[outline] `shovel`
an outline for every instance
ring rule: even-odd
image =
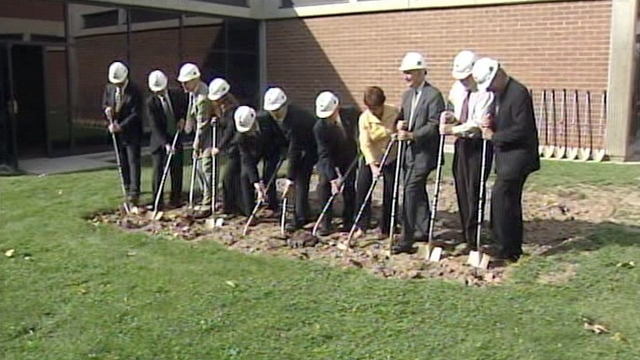
[[[428,242],[426,246],[420,246],[419,251],[422,256],[429,261],[434,262],[439,262],[442,256],[443,251],[442,247],[436,246],[433,240],[433,234],[435,226],[435,222],[439,197],[442,171],[442,159],[444,155],[445,135],[441,135],[440,138],[436,174],[436,179],[434,195],[434,200],[432,205],[428,231]],[[483,147],[483,156],[485,150]],[[486,144],[485,140],[482,144]]]
[[[603,91],[601,103],[601,113],[600,120],[598,128],[601,134],[600,145],[600,149],[594,150],[592,155],[594,161],[599,162],[603,161],[606,156],[606,150],[604,147],[604,143],[606,136],[606,130],[604,127],[606,115],[607,98],[606,100],[607,95],[606,91]]]
[[[122,192],[124,196],[125,200],[120,207],[127,214],[132,213],[135,207],[131,207],[128,201],[123,172],[119,149],[115,133],[110,132],[115,155],[116,159],[116,163],[118,170],[121,187]],[[108,119],[111,125],[115,123],[110,115]]]
[[[259,199],[253,209],[246,223],[242,233],[244,237],[247,233],[248,229],[264,201],[263,199]],[[271,185],[275,179],[280,168],[284,160],[285,159],[280,159],[274,171],[269,180],[265,189],[269,189]]]
[[[547,94],[546,89],[543,94],[544,103],[545,133],[545,143],[546,143],[544,152],[543,157],[548,159],[552,157],[555,150],[555,146],[550,143],[550,128],[548,112],[549,103],[547,100]],[[551,89],[551,98],[552,114],[554,127],[553,131],[555,140],[555,91]]]
[[[588,131],[589,143],[589,147],[582,147],[579,149],[578,158],[581,161],[586,161],[590,159],[593,147],[593,132],[592,127],[591,104],[591,94],[587,91],[585,94],[585,102],[586,120],[586,124]]]
[[[476,268],[487,269],[491,260],[491,256],[481,253],[481,236],[482,224],[484,220],[484,211],[486,199],[486,189],[485,176],[487,164],[486,163],[488,141],[484,140],[483,142],[482,153],[480,177],[480,184],[478,204],[477,215],[476,240],[476,250],[470,252],[466,263]]]
[[[566,91],[564,88],[562,91],[562,95],[560,109],[561,113],[562,127],[561,127],[564,138],[564,146],[559,146],[556,140],[555,150],[553,156],[556,159],[562,159],[566,156],[567,142],[567,132],[566,134],[567,126],[566,95]],[[555,103],[554,108],[555,110]],[[556,130],[557,133],[557,127]]]
[[[212,155],[212,166],[211,189],[211,217],[205,221],[205,227],[210,228],[220,227],[224,224],[224,220],[220,218],[216,219],[215,214],[216,209],[217,191],[218,181],[217,177],[218,173],[217,165],[218,167],[217,155]],[[217,134],[218,118],[214,116],[211,120],[212,126],[212,148],[217,148]]]
[[[343,192],[345,184],[346,178],[350,176],[351,172],[355,169],[360,157],[356,155],[356,158],[352,162],[345,173],[344,178],[342,175],[338,167],[335,168],[335,170],[338,175],[340,179],[343,179],[338,192],[334,194],[332,194],[325,204],[321,212],[318,217],[317,221],[316,221],[312,230],[312,235],[317,237],[317,232],[320,225],[330,207],[331,207],[334,200],[337,196]]]
[[[286,236],[285,227],[286,229],[286,216],[288,201],[288,197],[284,195],[282,202],[281,211],[280,228],[280,232],[282,236]]]
[[[580,135],[579,121],[578,118],[579,117],[578,112],[578,91],[574,90],[573,102],[572,121],[573,126],[576,128],[577,139],[578,146],[572,146],[567,148],[567,154],[566,152],[567,159],[572,160],[576,160],[578,156],[579,151],[581,142]]]
[[[171,161],[174,154],[173,151],[170,151],[166,163],[164,167],[162,176],[158,191],[155,198],[153,212],[151,213],[147,213],[147,217],[151,220],[155,221],[159,221],[162,217],[164,215],[164,211],[158,211],[159,200],[162,195],[164,189],[164,185],[169,172]],[[174,136],[172,143],[172,149],[175,149],[180,133],[178,130]]]
[[[536,122],[536,128],[538,129],[539,133],[539,138],[543,137],[542,136],[542,124],[543,120],[542,118],[544,110],[543,111],[544,103],[544,89],[541,93],[540,98],[540,102],[537,113],[534,114],[534,115]],[[544,144],[539,144],[538,151],[539,156],[543,156],[544,150],[545,148]],[[533,90],[530,90],[531,97],[533,103],[534,94]]]

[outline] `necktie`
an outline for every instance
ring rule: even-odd
[[[467,92],[464,100],[462,106],[461,110],[460,119],[459,119],[461,123],[465,123],[468,119],[469,109],[469,103],[471,92]]]
[[[164,109],[167,126],[167,132],[170,134],[175,134],[177,128],[176,126],[176,122],[174,114],[171,108],[171,104],[168,100],[166,95],[159,95],[163,109]]]
[[[122,89],[119,87],[116,88],[115,97],[115,109],[116,107],[115,112],[118,113],[120,112],[122,104]]]
[[[412,98],[411,109],[409,120],[407,126],[407,128],[410,132],[414,122],[413,119],[415,115],[415,111],[420,97],[421,95],[421,88],[415,90]]]

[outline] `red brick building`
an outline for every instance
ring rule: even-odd
[[[383,86],[391,103],[397,103],[404,86],[397,68],[405,51],[420,51],[428,57],[430,81],[445,94],[451,85],[450,68],[453,57],[461,49],[471,49],[482,55],[498,58],[509,73],[532,89],[538,113],[541,140],[558,145],[585,146],[592,140],[594,147],[603,147],[612,159],[632,159],[639,119],[635,106],[637,54],[635,47],[639,10],[636,2],[620,0],[548,1],[530,0],[228,0],[192,0],[162,2],[163,10],[152,0],[112,1],[119,4],[134,4],[138,7],[101,7],[43,0],[3,0],[0,4],[0,57],[14,61],[5,61],[5,98],[27,92],[27,108],[35,108],[33,90],[22,88],[20,77],[38,67],[38,61],[22,61],[20,56],[41,51],[41,82],[30,74],[29,83],[43,83],[41,113],[22,114],[14,136],[18,155],[25,155],[39,145],[38,156],[91,151],[96,144],[107,144],[102,127],[95,127],[101,118],[100,99],[108,64],[116,58],[129,63],[133,80],[146,88],[146,74],[157,67],[174,76],[182,61],[193,61],[201,66],[207,81],[216,76],[226,76],[244,102],[258,106],[261,93],[268,85],[282,86],[294,101],[310,108],[317,93],[326,89],[335,90],[346,103],[361,104],[362,90],[369,85]],[[587,93],[591,94],[591,124],[587,123]],[[542,107],[542,90],[548,90],[546,106]],[[578,93],[578,111],[574,110],[574,91]],[[606,107],[602,108],[602,95],[607,92]],[[551,102],[551,90],[555,90],[556,104]],[[562,100],[563,89],[567,94],[564,111]]]

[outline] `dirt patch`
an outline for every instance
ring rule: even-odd
[[[538,277],[538,282],[543,284],[554,285],[562,285],[568,283],[576,274],[577,265],[573,264],[564,264],[562,269],[558,271],[543,274]]]
[[[310,233],[313,224],[309,224],[306,229],[286,237],[280,235],[277,214],[260,218],[257,225],[250,227],[247,236],[241,236],[246,218],[226,218],[222,227],[210,228],[204,219],[194,219],[186,214],[184,209],[168,210],[160,221],[151,221],[144,215],[124,215],[118,212],[98,214],[89,218],[92,223],[111,223],[128,230],[137,231],[183,239],[189,241],[215,240],[229,248],[248,253],[259,253],[305,260],[319,261],[342,267],[361,268],[379,277],[409,279],[436,278],[463,283],[470,286],[479,286],[503,283],[509,269],[499,264],[494,264],[487,270],[478,270],[466,265],[467,255],[461,252],[459,244],[460,239],[456,200],[452,182],[443,183],[436,228],[436,238],[447,241],[450,245],[445,251],[443,260],[437,263],[425,261],[419,254],[388,256],[389,240],[379,240],[372,230],[351,247],[347,246],[346,233],[335,233],[326,237],[313,237]],[[560,189],[549,193],[526,192],[524,197],[525,225],[525,252],[530,255],[539,255],[579,248],[589,250],[592,245],[585,237],[604,221],[614,221],[620,223],[634,223],[640,216],[640,194],[625,189],[581,187],[577,189],[566,190]],[[541,282],[555,284],[567,281],[572,277],[573,267],[567,270],[541,278]],[[379,204],[374,201],[374,212],[379,211]],[[336,204],[337,214],[341,206],[338,198]],[[318,210],[321,205],[315,202],[314,207]],[[375,198],[380,199],[382,194],[376,194]]]

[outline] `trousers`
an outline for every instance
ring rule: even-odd
[[[457,198],[459,213],[463,236],[468,245],[473,247],[476,245],[479,201],[483,143],[483,139],[471,139],[459,138],[454,145],[455,149],[452,168]],[[482,176],[486,182],[491,170],[493,155],[493,146],[488,142],[485,160],[485,168]]]

